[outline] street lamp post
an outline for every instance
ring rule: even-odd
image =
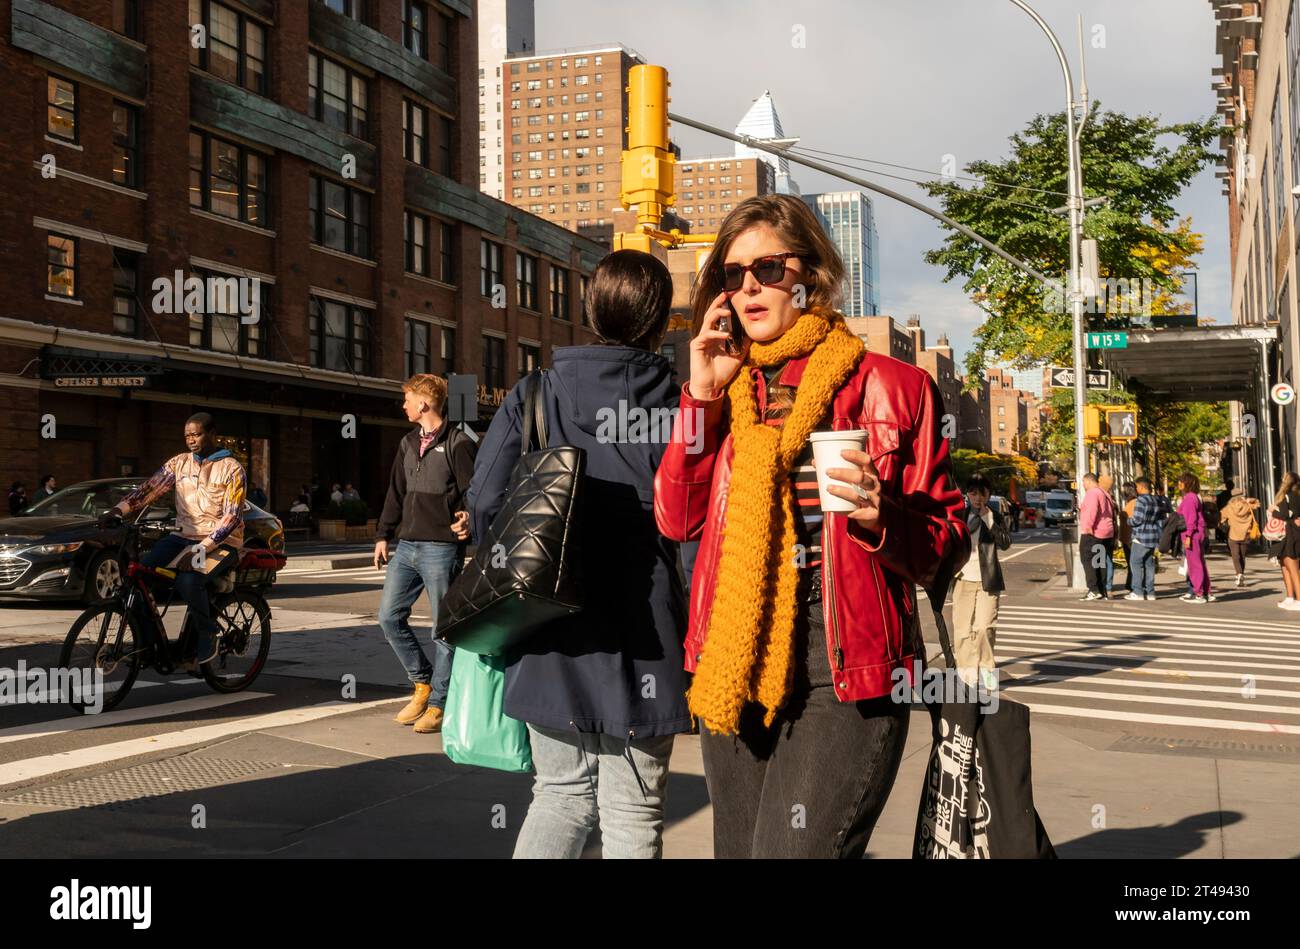
[[[1085,408],[1087,383],[1084,338],[1084,297],[1081,272],[1083,224],[1083,195],[1079,137],[1087,117],[1087,91],[1085,78],[1079,100],[1083,108],[1081,119],[1076,123],[1075,111],[1076,103],[1074,82],[1068,60],[1058,39],[1046,22],[1025,0],[1009,0],[1034,20],[1051,42],[1061,66],[1066,86],[1066,113],[1068,148],[1068,207],[1070,223],[1070,258],[1069,299],[1071,304],[1074,372],[1076,491],[1081,507],[1084,493],[1083,477],[1087,470],[1087,462],[1083,423]],[[1081,588],[1080,571],[1074,571],[1074,588]]]

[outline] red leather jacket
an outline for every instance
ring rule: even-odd
[[[886,695],[894,688],[893,669],[903,666],[911,682],[916,662],[925,663],[914,584],[929,585],[944,558],[953,558],[959,566],[969,555],[970,537],[962,515],[964,498],[954,484],[947,440],[940,433],[941,402],[936,387],[924,371],[895,359],[867,352],[854,373],[832,398],[834,430],[867,429],[869,450],[882,482],[881,532],[876,535],[840,514],[826,514],[823,531],[822,584],[828,655],[839,700],[854,701]],[[722,395],[706,403],[693,398],[685,383],[672,438],[655,479],[655,514],[660,531],[672,540],[700,540],[692,581],[689,627],[685,646],[687,670],[695,671],[707,633],[726,515],[733,448]],[[790,360],[779,381],[797,386],[807,359]],[[766,384],[761,372],[752,370],[760,413],[766,405]]]

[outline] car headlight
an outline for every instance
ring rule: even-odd
[[[45,555],[69,553],[76,551],[83,545],[83,542],[72,542],[74,543],[54,544],[43,545],[29,548],[24,553],[39,555]]]

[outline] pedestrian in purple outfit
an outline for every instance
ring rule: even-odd
[[[1211,602],[1218,599],[1210,594],[1210,580],[1204,557],[1203,544],[1207,534],[1207,526],[1199,493],[1200,487],[1198,478],[1190,472],[1186,472],[1178,478],[1179,492],[1183,495],[1178,510],[1186,524],[1183,540],[1187,565],[1187,577],[1192,590],[1180,598],[1184,601],[1202,603]]]

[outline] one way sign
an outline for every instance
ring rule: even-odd
[[[1057,388],[1073,388],[1075,381],[1074,369],[1065,367],[1051,367],[1050,374],[1051,386]],[[1109,389],[1111,382],[1111,374],[1109,370],[1087,370],[1087,388]]]

